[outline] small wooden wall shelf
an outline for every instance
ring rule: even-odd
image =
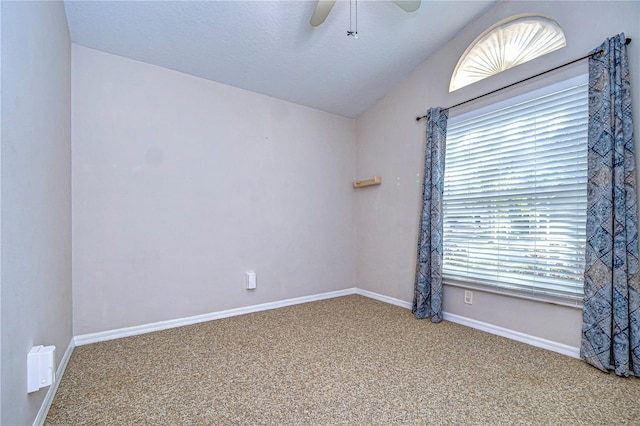
[[[355,188],[361,188],[370,186],[381,185],[382,180],[381,176],[377,176],[375,177],[370,179],[362,180],[358,180],[354,181],[353,186]]]

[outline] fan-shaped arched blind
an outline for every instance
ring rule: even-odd
[[[450,92],[505,70],[556,50],[565,46],[566,42],[563,31],[555,21],[541,16],[524,16],[526,17],[511,18],[507,21],[497,24],[486,31],[474,41],[460,59],[453,74],[450,85]]]

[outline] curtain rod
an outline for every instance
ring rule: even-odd
[[[560,65],[527,78],[518,81],[473,98],[459,103],[444,109],[451,109],[476,100],[489,95],[513,86],[535,78],[545,74],[559,69],[572,64],[580,61],[589,57],[598,52],[594,52],[573,60],[564,64]],[[417,122],[424,118],[427,118],[427,115],[415,117]],[[627,46],[632,42],[631,38],[626,38],[625,43]]]

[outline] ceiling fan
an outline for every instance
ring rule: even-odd
[[[314,27],[318,26],[324,22],[335,4],[336,0],[318,0],[316,7],[309,23]],[[393,0],[391,1],[406,12],[413,12],[419,9],[422,0]]]

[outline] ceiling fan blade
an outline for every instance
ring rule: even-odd
[[[310,24],[315,27],[323,23],[332,9],[336,1],[337,0],[318,0],[316,7],[310,21]]]
[[[406,12],[413,12],[419,9],[419,8],[421,4],[421,0],[394,0],[393,3],[394,3]]]

